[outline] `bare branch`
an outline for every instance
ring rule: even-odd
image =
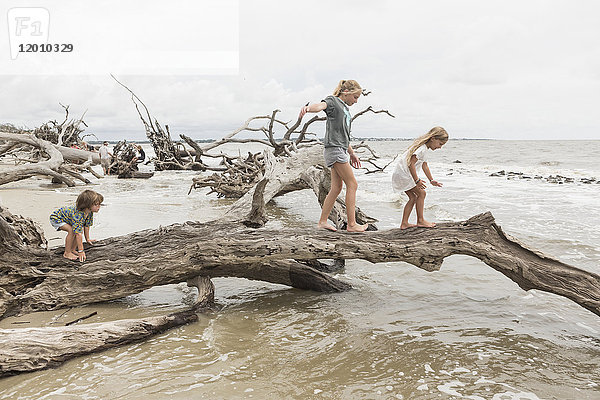
[[[368,112],[372,112],[376,114],[383,113],[384,113],[390,116],[391,117],[395,118],[396,117],[389,112],[390,111],[384,110],[373,110],[372,106],[369,106],[368,108],[362,111],[357,113],[353,116],[351,120],[352,122],[357,118],[362,115]]]

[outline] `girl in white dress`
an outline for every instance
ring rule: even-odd
[[[417,170],[420,166],[429,181],[433,186],[441,187],[442,184],[434,180],[432,176],[427,163],[428,159],[428,152],[434,150],[441,148],[448,140],[448,135],[444,128],[440,127],[434,127],[426,134],[416,139],[406,152],[402,154],[401,158],[397,164],[392,177],[392,185],[395,191],[404,191],[407,195],[409,199],[404,208],[401,226],[401,229],[418,226],[432,228],[437,224],[425,220],[423,215],[424,207],[424,202],[426,195],[426,185],[424,181],[418,177]],[[417,224],[409,224],[408,220],[414,206],[416,206]]]

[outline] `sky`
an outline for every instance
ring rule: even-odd
[[[86,131],[101,140],[145,140],[145,132],[128,92],[109,77],[111,72],[138,95],[161,124],[167,124],[176,138],[181,132],[196,139],[219,138],[237,129],[251,116],[266,115],[279,108],[279,119],[294,122],[302,105],[318,101],[331,94],[340,79],[354,79],[372,93],[350,108],[353,114],[369,106],[390,111],[395,117],[366,114],[352,124],[354,137],[414,138],[438,125],[446,128],[452,138],[480,138],[505,140],[600,139],[600,0],[453,0],[393,1],[335,0],[277,1],[269,0],[157,1],[97,2],[5,0],[0,7],[0,122],[32,128],[50,120],[62,121],[65,113],[60,104],[70,105],[70,115],[77,119],[85,113]],[[57,62],[45,61],[41,54],[27,56],[38,62],[25,67],[26,56],[10,59],[8,9],[29,6],[49,9],[50,41],[77,43],[71,55],[52,55]],[[206,68],[208,61],[200,59],[196,51],[213,52],[215,60],[225,53],[224,67]],[[198,63],[200,73],[181,68],[191,60]],[[122,61],[137,62],[130,70],[121,68]],[[325,128],[323,123],[313,128],[322,137]],[[218,4],[228,4],[229,9],[215,11]],[[230,54],[238,56],[232,69]]]

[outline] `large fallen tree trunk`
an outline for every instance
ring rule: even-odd
[[[197,276],[217,277],[230,276],[254,279],[317,290],[340,290],[338,281],[301,263],[289,264],[291,259],[304,261],[330,258],[361,259],[373,262],[405,261],[430,272],[439,269],[444,258],[454,254],[464,254],[478,258],[514,281],[525,290],[537,289],[567,297],[600,316],[600,276],[571,266],[527,248],[505,234],[496,223],[489,212],[459,223],[441,223],[434,229],[394,230],[361,234],[333,233],[315,229],[303,232],[288,230],[249,229],[237,223],[221,222],[201,223],[189,222],[107,239],[87,251],[89,261],[82,264],[64,259],[59,253],[28,253],[14,249],[5,250],[0,263],[2,296],[0,304],[0,315],[6,316],[116,299],[139,292],[152,286],[182,282]]]

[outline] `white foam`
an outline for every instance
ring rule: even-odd
[[[62,387],[49,393],[39,398],[39,400],[40,400],[53,397],[55,395],[61,395],[65,393],[66,391],[66,387]]]
[[[466,368],[460,367],[458,367],[451,371],[450,370],[450,374],[457,373],[468,373],[472,371]]]
[[[453,388],[456,387],[463,387],[466,385],[465,384],[457,380],[441,385],[438,385],[437,388],[440,392],[459,397],[463,397],[463,395],[458,392]]]
[[[518,392],[506,391],[508,392],[494,394],[492,400],[541,400],[538,396],[533,393],[529,392]]]

